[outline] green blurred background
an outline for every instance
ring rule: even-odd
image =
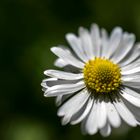
[[[72,126],[69,125],[65,126],[61,126],[60,119],[56,116],[57,108],[54,102],[54,98],[44,98],[41,89],[40,83],[45,76],[43,75],[43,71],[49,68],[54,68],[53,63],[56,57],[50,52],[50,47],[54,45],[61,44],[67,45],[65,38],[65,34],[68,32],[72,32],[76,33],[79,26],[89,27],[94,21],[101,27],[105,27],[110,32],[114,26],[120,26],[126,31],[135,33],[139,42],[140,38],[140,0],[115,0],[117,1],[109,0],[1,0],[0,3],[0,73],[0,140],[78,140],[99,140],[103,138],[98,134],[91,136],[83,136],[80,131],[80,125]],[[138,127],[133,129],[126,126],[125,128],[114,130],[111,136],[104,139],[111,140],[138,140],[140,136],[140,128]]]

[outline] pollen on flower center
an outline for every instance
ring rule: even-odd
[[[85,65],[83,70],[84,76],[84,80],[86,85],[88,89],[101,93],[107,93],[118,90],[121,84],[121,72],[120,67],[116,64],[107,59],[101,58],[96,58],[93,60],[89,60]]]

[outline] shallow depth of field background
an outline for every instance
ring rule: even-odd
[[[77,33],[78,26],[90,27],[91,23],[95,22],[101,27],[105,28],[110,32],[114,26],[121,26],[126,31],[135,33],[137,37],[137,41],[140,41],[140,0],[115,0],[117,1],[109,0],[1,0],[0,3],[0,140],[99,140],[103,138],[98,134],[91,136],[83,136],[80,131],[80,125],[72,126],[69,125],[65,126],[61,126],[61,119],[57,117],[57,108],[54,102],[54,98],[44,98],[41,89],[40,83],[45,76],[43,75],[43,71],[50,68],[54,68],[53,63],[56,58],[50,51],[50,47],[52,46],[61,44],[68,45],[65,39],[65,34],[68,32],[72,32]],[[117,130],[115,129],[110,137],[104,139],[109,140],[138,140],[140,136],[140,127],[134,128],[130,128],[126,125]]]

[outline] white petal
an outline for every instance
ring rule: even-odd
[[[121,99],[118,100],[120,101],[116,100],[116,102],[113,102],[119,114],[124,121],[131,126],[135,127],[137,124],[136,120],[132,113],[130,112]]]
[[[99,57],[101,54],[101,40],[100,33],[98,25],[94,24],[91,26],[91,37],[93,46],[93,50],[94,56]]]
[[[56,78],[60,79],[71,80],[75,80],[82,79],[83,78],[83,74],[82,73],[76,74],[62,71],[56,70],[46,70],[44,73],[45,75]]]
[[[126,57],[124,57],[126,58],[122,60],[124,61],[120,61],[119,64],[121,67],[125,66],[132,63],[133,61],[137,60],[140,56],[140,43],[139,43],[137,44],[133,47],[133,48],[130,53],[128,53]]]
[[[93,48],[91,37],[89,34],[88,30],[87,30],[82,27],[79,28],[79,33],[81,41],[81,43],[86,54],[88,58],[88,59],[92,59],[94,57]]]
[[[129,87],[135,88],[139,88],[140,86],[140,82],[138,81],[123,81],[123,85]]]
[[[63,105],[59,108],[58,112],[58,116],[63,116],[67,114],[68,113],[73,113],[73,114],[77,112],[85,103],[89,97],[90,95],[86,89],[84,89],[78,93],[71,98]]]
[[[83,90],[71,98],[63,105],[59,108],[58,112],[58,116],[64,116],[62,121],[64,125],[65,124],[68,123],[71,117],[82,108],[88,99],[90,95],[86,89]],[[68,120],[68,122],[66,121],[64,120]]]
[[[114,127],[119,127],[121,124],[121,120],[119,115],[116,109],[111,101],[108,101],[106,104],[107,114],[108,120],[110,124]]]
[[[90,112],[88,117],[87,118],[86,122],[85,123],[85,129],[87,133],[91,135],[95,134],[98,130],[98,123],[97,119],[98,121],[97,114],[97,104],[94,100],[94,103],[92,107],[91,112]]]
[[[64,95],[59,95],[57,96],[55,101],[57,106],[59,106],[71,97],[75,94],[75,92],[70,94]]]
[[[62,103],[62,99],[63,95],[58,95],[60,96],[57,96],[55,101],[57,106],[58,106]]]
[[[140,60],[137,60],[132,63],[128,65],[121,67],[121,71],[123,72],[123,75],[125,75],[125,71],[128,71],[133,68],[140,67]]]
[[[140,107],[140,94],[139,94],[133,90],[129,89],[130,88],[126,88],[123,90],[122,91],[123,94],[119,94],[129,102],[134,105],[138,107]]]
[[[80,90],[81,89],[85,87],[85,85],[83,81],[80,81],[80,82],[73,84],[74,83],[70,84],[66,84],[56,85],[48,88],[45,92],[44,96],[49,97],[61,95],[65,95],[68,94],[73,93]]]
[[[132,81],[135,82],[140,82],[140,74],[136,74],[138,73],[134,74],[124,75],[122,75],[122,81],[129,82],[129,81],[132,82]]]
[[[101,28],[101,57],[106,57],[106,56],[108,49],[108,41],[109,43],[108,35],[107,31],[103,28],[102,30]]]
[[[140,84],[140,74],[136,75],[138,74],[133,74],[129,75],[123,75],[122,77],[123,85],[136,88],[139,88]]]
[[[73,34],[71,33],[70,33],[66,35],[66,38],[69,43],[71,48],[72,48],[79,58],[85,62],[88,61],[88,58],[85,53],[83,47],[82,49],[82,45],[80,39]]]
[[[54,63],[55,66],[62,68],[68,65],[68,63],[64,61],[63,60],[63,59],[58,58]]]
[[[102,99],[102,101],[98,101],[97,104],[97,115],[98,121],[97,119],[98,124],[98,128],[103,128],[105,125],[107,121],[107,115],[105,103]]]
[[[41,85],[43,88],[47,88],[47,86],[45,82],[42,82]]]
[[[80,116],[75,120],[70,123],[73,125],[74,125],[82,121],[88,114],[91,109],[91,108],[93,104],[93,99],[90,98],[88,101],[87,105],[84,111],[81,116]]]
[[[105,126],[106,127],[103,127],[100,131],[101,135],[105,137],[109,136],[111,132],[111,128],[108,122],[107,122]]]
[[[108,58],[110,58],[114,53],[118,47],[119,44],[121,40],[122,34],[122,29],[120,27],[116,27],[112,32],[109,40],[108,46],[108,50],[106,56]]]
[[[132,48],[135,41],[135,36],[132,34],[124,33],[123,36],[122,41],[121,41],[117,51],[116,52],[113,56],[112,59],[115,63],[119,63],[129,52]]]
[[[62,59],[63,59],[63,61],[67,62],[69,64],[74,66],[78,68],[83,68],[84,67],[84,63],[83,63],[79,60],[74,57],[71,53],[71,52],[66,49],[66,51],[64,48],[60,47],[52,47],[51,50],[53,53]]]
[[[65,80],[54,78],[47,78],[43,80],[41,84],[43,87],[47,89],[53,86],[57,85],[70,84],[76,84],[76,83],[80,81],[78,80]]]
[[[57,78],[46,78],[48,79],[44,79],[41,84],[42,87],[47,88],[55,84],[52,84],[57,81]],[[47,85],[47,83],[48,83],[48,84]]]
[[[132,67],[129,69],[123,69],[122,67],[121,71],[121,74],[124,75],[133,74],[139,72],[140,72],[140,66],[136,66],[138,67]]]
[[[134,90],[129,88],[130,87],[125,87],[125,91],[128,92],[126,93],[139,99],[140,99],[140,93],[139,93]],[[138,91],[139,91],[139,90],[138,89]]]
[[[137,121],[137,124],[140,125],[140,108],[133,105],[129,102],[127,100],[123,99],[124,102],[129,109],[133,114],[135,117]]]

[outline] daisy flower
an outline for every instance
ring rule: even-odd
[[[90,31],[80,26],[78,33],[79,35],[77,36],[72,33],[67,33],[66,38],[71,48],[69,48],[62,46],[51,47],[51,51],[59,58],[55,61],[55,65],[60,68],[64,68],[65,71],[55,70],[50,69],[45,71],[44,74],[47,75],[47,79],[44,79],[41,84],[43,88],[45,98],[46,97],[56,97],[56,102],[59,106],[58,115],[62,117],[62,125],[69,123],[73,125],[81,122],[82,133],[93,135],[99,131],[102,136],[109,136],[111,132],[111,128],[117,128],[121,126],[122,121],[133,127],[135,127],[140,124],[140,59],[139,61],[140,53],[140,43],[135,44],[135,35],[125,32],[119,27],[114,28],[110,35],[110,37],[105,29],[100,29],[95,23],[91,27]]]

